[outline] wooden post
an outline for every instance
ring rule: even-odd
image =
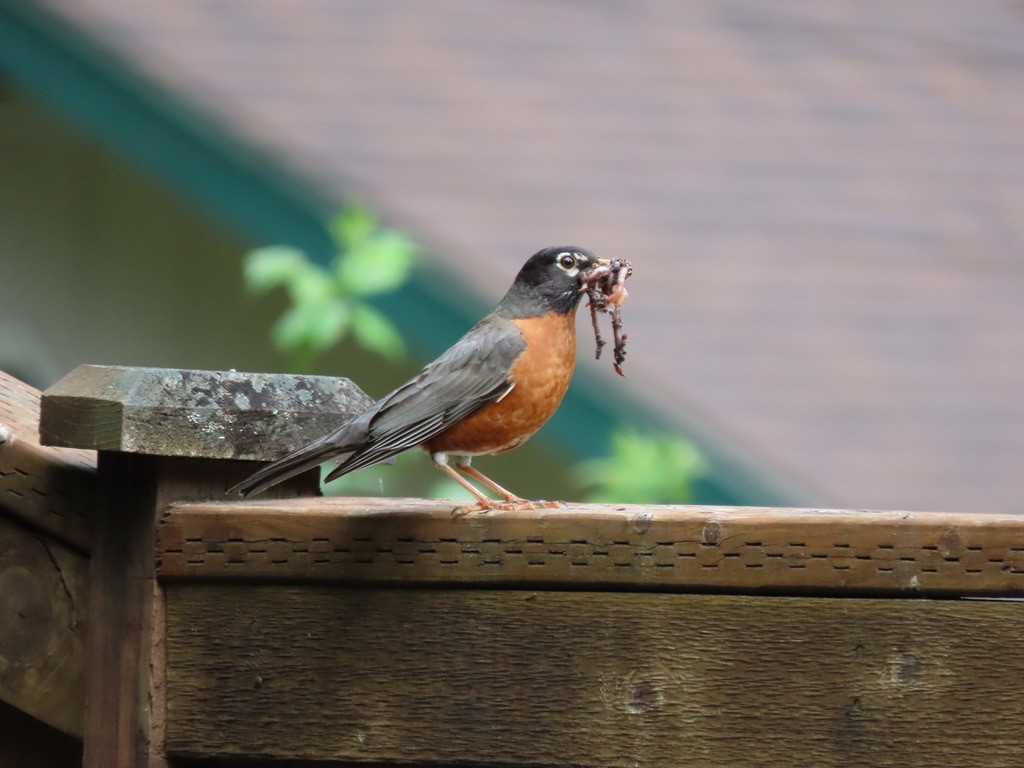
[[[164,685],[164,593],[156,577],[155,539],[158,515],[172,501],[221,499],[228,487],[254,468],[253,462],[271,460],[361,411],[372,401],[348,380],[315,377],[81,366],[44,393],[39,430],[44,444],[98,449],[99,500],[93,537],[87,651],[87,704],[84,733],[84,765],[88,768],[166,765]],[[310,472],[276,488],[269,498],[318,494],[318,473]]]

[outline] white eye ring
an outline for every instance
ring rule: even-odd
[[[576,257],[572,254],[568,252],[564,252],[558,255],[557,262],[558,266],[564,271],[568,272],[576,270],[578,262]]]

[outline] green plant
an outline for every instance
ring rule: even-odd
[[[611,440],[611,454],[605,457],[590,459],[578,463],[573,470],[576,477],[587,489],[586,500],[598,502],[647,503],[688,503],[692,497],[692,483],[706,471],[706,463],[696,447],[688,441],[672,434],[646,434],[633,429],[619,429],[613,433]]]
[[[257,296],[279,287],[285,288],[291,299],[290,305],[272,327],[271,338],[276,348],[287,357],[290,366],[294,371],[308,372],[317,356],[350,334],[362,346],[391,360],[399,359],[406,352],[401,337],[391,322],[365,300],[371,296],[395,290],[407,280],[418,250],[409,238],[396,230],[381,228],[372,214],[362,208],[353,206],[346,209],[331,221],[328,228],[336,248],[335,255],[327,267],[316,264],[301,250],[287,245],[277,245],[255,249],[246,255],[244,266],[244,277],[247,288]]]

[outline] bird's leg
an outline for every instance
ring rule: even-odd
[[[501,496],[505,502],[516,504],[525,504],[529,502],[504,488],[472,466],[468,457],[464,459],[460,459],[456,461],[456,467],[459,471],[472,477]]]
[[[447,453],[432,453],[432,459],[437,467],[471,493],[477,501],[473,505],[455,508],[452,514],[458,516],[477,511],[492,510],[526,510],[542,508],[551,508],[564,506],[561,502],[531,501],[518,497],[488,478],[470,465],[470,457],[458,457],[455,469],[449,465]],[[486,486],[502,496],[502,500],[495,500],[488,497],[459,474],[459,470],[477,479]]]
[[[484,509],[494,502],[473,485],[448,464],[448,459],[447,454],[441,453],[431,455],[435,466],[449,476],[472,494],[477,500],[477,504],[480,509]]]
[[[456,463],[457,470],[474,478],[501,496],[502,501],[487,500],[478,502],[476,509],[527,510],[542,508],[555,508],[565,506],[561,502],[535,501],[524,499],[512,493],[476,469],[471,466],[471,457],[463,456],[457,458]],[[459,510],[463,513],[476,510],[471,509]]]

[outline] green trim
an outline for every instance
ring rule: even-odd
[[[331,256],[332,247],[323,222],[340,204],[316,193],[254,152],[249,152],[211,126],[208,119],[174,97],[131,73],[131,68],[74,29],[23,0],[0,0],[0,67],[14,80],[74,123],[173,186],[256,243],[287,242],[301,248],[322,264]],[[405,289],[380,301],[381,305],[418,347],[433,356],[440,353],[487,309],[455,276],[420,270]],[[574,456],[599,455],[606,451],[612,431],[620,424],[661,430],[670,429],[664,415],[631,402],[624,403],[621,392],[601,382],[579,375],[566,400],[545,431]],[[781,505],[794,498],[719,448],[715,440],[683,424],[681,430],[693,438],[712,464],[712,475],[698,485],[699,500],[704,503]]]
[[[186,192],[190,198],[208,208],[258,243],[276,239],[290,242],[324,259],[330,251],[330,241],[322,224],[328,201],[309,194],[254,156],[222,139],[183,104],[131,75],[129,68],[84,39],[78,32],[23,0],[0,0],[0,65],[8,76],[80,127],[161,178]]]

